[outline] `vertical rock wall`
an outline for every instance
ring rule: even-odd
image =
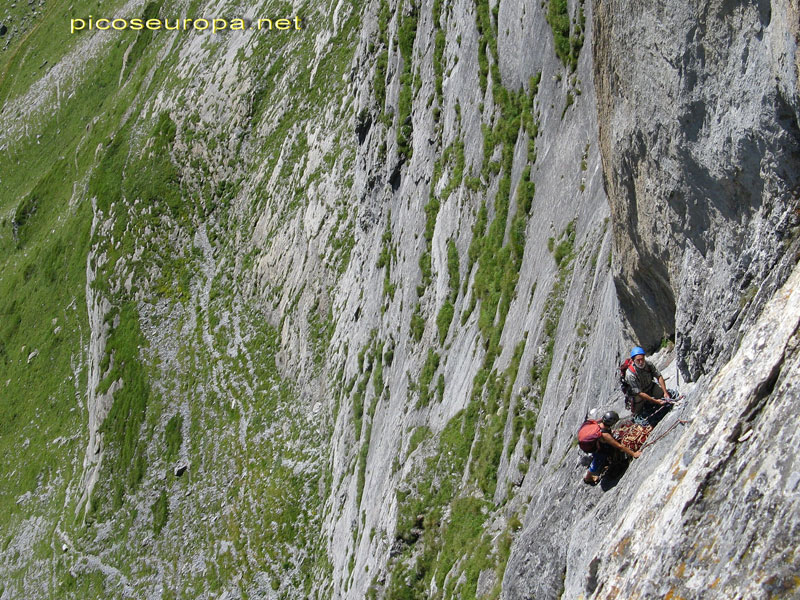
[[[784,280],[794,257],[782,260],[796,236],[800,190],[800,104],[798,93],[798,27],[796,2],[745,2],[661,3],[636,7],[614,1],[595,3],[594,75],[597,88],[602,157],[612,214],[615,248],[615,281],[621,305],[634,333],[647,347],[676,335],[683,366],[694,379],[731,355],[742,328]]]
[[[772,449],[769,439],[795,440],[790,402],[796,395],[796,273],[800,156],[797,1],[676,3],[636,6],[623,2],[487,0],[342,2],[305,7],[309,29],[283,38],[245,34],[74,38],[77,47],[27,90],[1,87],[13,121],[0,137],[18,165],[43,152],[75,159],[76,180],[66,200],[107,205],[91,232],[85,287],[90,342],[72,341],[87,357],[85,427],[60,457],[87,456],[81,483],[52,480],[87,492],[63,505],[34,488],[18,491],[0,570],[3,598],[65,595],[74,597],[455,598],[708,597],[764,597],[795,592],[798,466]],[[594,489],[583,484],[573,434],[590,408],[622,408],[613,368],[634,340],[652,349],[673,336],[678,345],[655,356],[672,385],[681,367],[688,400],[656,430],[661,439],[617,481]],[[42,193],[37,218],[55,232],[66,199]],[[129,414],[114,407],[133,388],[149,398]],[[63,128],[79,134],[38,141],[38,132]],[[728,563],[753,576],[752,583],[722,569]],[[12,270],[29,249],[10,246]],[[87,122],[84,107],[102,106],[104,113]],[[29,183],[3,175],[27,195]],[[118,3],[123,13],[142,3]]]

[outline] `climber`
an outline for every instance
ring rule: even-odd
[[[630,354],[632,362],[628,367],[625,376],[625,381],[629,388],[632,400],[631,407],[633,414],[639,418],[646,419],[652,415],[661,407],[671,404],[671,394],[667,389],[662,375],[653,364],[645,359],[645,352],[643,348],[637,346],[632,349]]]
[[[579,445],[581,449],[594,455],[592,461],[583,479],[585,483],[593,485],[597,483],[613,449],[620,451],[634,458],[638,458],[642,455],[640,451],[635,452],[619,443],[611,433],[611,428],[619,419],[619,415],[614,411],[608,411],[603,416],[601,421],[587,420],[581,427],[578,434]]]

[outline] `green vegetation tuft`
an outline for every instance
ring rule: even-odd
[[[385,114],[386,94],[386,75],[388,66],[389,50],[388,27],[391,16],[390,9],[387,0],[381,0],[378,16],[378,43],[381,48],[376,59],[375,73],[373,79],[373,87],[375,99],[381,116],[381,120],[386,120]]]
[[[556,54],[566,66],[570,61],[570,45],[569,41],[570,33],[570,21],[567,0],[549,0],[546,19],[551,28],[553,35]]]
[[[450,290],[448,298],[452,304],[456,301],[458,294],[460,282],[460,274],[459,255],[454,240],[450,239],[447,246],[447,260],[449,280],[449,288]]]
[[[574,257],[575,227],[574,219],[567,226],[560,236],[558,243],[553,251],[554,257],[559,268],[556,280],[545,302],[544,326],[540,346],[541,352],[537,353],[537,358],[532,365],[530,375],[532,384],[537,390],[540,398],[544,396],[550,371],[552,366],[555,338],[564,304],[568,281],[572,271],[572,262]]]
[[[565,259],[571,259],[573,254],[575,238],[575,222],[573,219],[567,226],[563,233],[557,246],[552,250],[554,259],[557,265],[560,266]]]
[[[420,341],[424,332],[425,322],[421,314],[420,304],[417,304],[411,318],[410,327],[410,332],[412,339],[416,342]]]
[[[504,147],[504,174],[501,178],[495,202],[495,217],[484,236],[473,237],[470,249],[470,258],[477,257],[478,267],[474,279],[473,294],[481,303],[478,324],[484,339],[489,342],[488,357],[489,365],[497,354],[499,341],[516,287],[523,259],[527,221],[532,204],[534,188],[530,180],[530,168],[526,167],[517,188],[516,209],[507,232],[510,200],[510,172],[517,132],[513,124],[506,130],[508,137]],[[479,231],[484,221],[480,212],[474,228]],[[517,113],[516,127],[519,128],[519,113]]]
[[[546,19],[552,30],[556,54],[565,66],[569,67],[572,72],[576,71],[578,58],[584,42],[585,17],[583,9],[583,0],[578,0],[577,19],[570,20],[567,0],[549,0]]]
[[[448,331],[454,315],[454,308],[450,300],[446,300],[442,306],[437,316],[437,320],[436,320],[440,343],[443,344],[447,336]]]
[[[413,125],[412,119],[413,85],[413,48],[417,30],[418,7],[412,3],[410,13],[403,18],[398,33],[398,45],[403,62],[403,66],[400,78],[400,89],[399,93],[396,124],[398,153],[402,160],[410,159],[413,151],[412,145]]]
[[[151,507],[151,511],[153,518],[153,529],[156,536],[160,534],[168,519],[168,505],[166,491],[163,489],[158,497]]]
[[[425,407],[430,403],[431,395],[430,385],[439,366],[440,358],[438,353],[429,348],[425,362],[420,373],[418,387],[420,393],[417,408]]]
[[[441,19],[441,11],[443,0],[434,0],[432,7],[432,18],[434,27],[436,32],[434,38],[434,46],[433,63],[435,79],[435,88],[438,105],[443,106],[443,95],[444,51],[446,39],[445,32],[442,28]]]
[[[112,407],[101,427],[110,451],[107,459],[110,471],[116,474],[111,484],[112,496],[112,509],[116,510],[121,507],[126,493],[134,490],[143,477],[146,467],[145,447],[146,441],[141,430],[144,423],[147,406],[151,398],[151,392],[148,375],[142,363],[139,349],[147,345],[140,329],[138,311],[134,303],[128,302],[119,311],[120,324],[111,332],[105,349],[113,365],[100,382],[97,393],[105,394],[113,382],[120,382],[123,386],[114,392]]]
[[[385,268],[383,287],[383,293],[384,297],[388,297],[390,302],[393,300],[396,289],[396,284],[391,283],[391,267],[393,262],[396,262],[396,251],[392,243],[391,222],[391,211],[389,211],[386,228],[382,238],[382,248],[377,263],[378,268]]]
[[[165,461],[169,463],[178,456],[182,442],[182,432],[183,418],[181,414],[177,412],[168,422],[165,429],[164,440],[166,452],[165,453]]]
[[[313,363],[317,372],[320,372],[327,357],[327,353],[335,328],[335,324],[332,305],[329,305],[327,313],[323,314],[319,309],[319,297],[308,311],[307,318],[307,322],[309,326],[309,344],[313,354]]]
[[[374,77],[373,82],[374,93],[379,109],[383,111],[386,100],[386,93],[385,89],[386,81],[386,73],[388,65],[388,50],[384,50],[377,57]]]
[[[420,426],[415,428],[409,441],[408,450],[407,455],[411,455],[425,439],[431,437],[432,433],[430,429],[426,426]]]
[[[482,91],[485,93],[488,83],[488,77],[490,70],[489,59],[490,55],[494,61],[494,65],[498,65],[498,57],[495,24],[493,24],[490,6],[488,0],[475,0],[476,12],[476,22],[479,35],[478,51],[479,71],[479,81]],[[492,82],[499,84],[499,78],[494,78],[498,80]]]
[[[459,495],[460,482],[470,454],[477,417],[472,407],[454,416],[441,433],[435,454],[426,459],[422,466],[412,471],[397,495],[400,504],[395,539],[402,552],[392,570],[386,593],[388,599],[427,599],[431,585],[442,591],[440,597],[477,599],[477,581],[482,571],[493,567],[500,581],[510,552],[510,532],[493,542],[486,530],[487,514],[493,504],[479,498]],[[492,590],[492,598],[498,597],[499,588]]]

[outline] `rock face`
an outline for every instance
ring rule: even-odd
[[[800,458],[789,449],[800,440],[795,418],[800,350],[800,268],[796,268],[785,284],[767,304],[754,325],[747,331],[734,355],[713,378],[693,389],[697,402],[690,422],[656,466],[650,461],[650,475],[637,489],[625,483],[618,496],[631,498],[604,540],[594,546],[597,584],[596,598],[684,597],[753,598],[794,597],[798,591],[797,573],[800,565],[796,550],[800,524]],[[579,594],[580,581],[574,581],[573,593]]]
[[[54,370],[66,364],[72,383],[30,392],[31,416],[58,409],[58,422],[3,431],[21,469],[8,471],[0,578],[0,597],[285,598],[754,598],[797,595],[800,464],[783,448],[799,445],[791,404],[797,389],[800,257],[800,113],[797,2],[681,2],[638,7],[617,0],[346,2],[306,7],[309,30],[289,35],[138,35],[128,41],[86,33],[46,58],[54,66],[35,80],[26,47],[13,46],[20,63],[0,67],[0,96],[9,127],[0,132],[4,186],[14,194],[0,237],[7,259],[0,282],[0,305],[10,313],[28,298],[27,280],[53,293],[68,285],[84,317],[68,323],[52,342],[47,317],[1,329],[0,359],[16,383],[46,363],[48,350],[26,328],[44,322]],[[585,487],[574,433],[591,408],[623,410],[614,369],[633,343],[645,345],[669,381],[687,396],[658,426],[646,451],[620,478]],[[80,277],[63,284],[53,272],[30,265],[55,232],[82,221],[91,241],[81,251],[55,245],[46,258],[74,252]],[[15,170],[48,161],[60,170],[20,177]],[[45,43],[38,25],[19,44]]]
[[[800,479],[795,453],[784,451],[797,437],[792,410],[797,355],[800,269],[796,269],[745,336],[731,360],[716,375],[684,388],[691,401],[678,406],[656,429],[642,458],[634,462],[617,485],[597,500],[577,492],[570,500],[560,500],[541,518],[521,538],[519,559],[513,556],[506,577],[509,598],[558,596],[559,588],[565,597],[620,598],[680,597],[689,598],[753,598],[794,597],[797,591],[795,546],[799,516],[797,484]],[[565,570],[558,580],[549,560],[543,559],[539,549],[557,536],[554,546],[563,548]],[[571,516],[582,513],[583,517],[568,524],[565,515],[572,500]],[[554,529],[550,524],[554,518],[560,523]]]
[[[657,344],[662,337],[677,337],[682,365],[694,379],[730,356],[741,336],[740,331],[787,276],[795,257],[785,249],[795,242],[800,191],[800,103],[798,93],[798,9],[795,2],[732,3],[711,1],[700,4],[688,2],[638,8],[633,15],[627,14],[623,3],[605,2],[595,4],[594,76],[597,87],[601,146],[618,260],[615,264],[615,281],[622,308],[637,337],[646,345]]]
[[[614,283],[626,322],[637,339],[649,347],[675,334],[681,371],[700,381],[688,387],[690,403],[668,417],[653,434],[662,437],[601,500],[570,487],[567,478],[554,475],[544,480],[528,514],[534,514],[510,560],[504,585],[508,598],[549,597],[645,598],[650,597],[761,597],[796,593],[790,540],[797,540],[798,507],[792,463],[770,440],[793,438],[787,412],[791,376],[780,365],[793,355],[798,312],[789,299],[796,290],[796,272],[780,290],[798,260],[798,105],[797,5],[675,4],[634,9],[617,2],[594,3],[594,67],[601,152],[614,232]],[[752,443],[754,428],[769,431],[763,444]],[[684,479],[690,464],[699,469],[695,479]],[[764,514],[781,513],[780,525]]]

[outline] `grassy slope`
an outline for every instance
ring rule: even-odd
[[[223,355],[233,332],[224,322],[234,301],[235,285],[225,278],[215,279],[208,312],[204,314],[191,294],[203,280],[198,271],[202,253],[189,242],[198,222],[206,221],[221,253],[232,256],[219,227],[232,222],[226,206],[240,182],[216,182],[205,188],[188,184],[208,174],[211,165],[201,159],[179,169],[174,150],[178,126],[167,113],[152,114],[148,102],[164,88],[181,117],[193,112],[185,103],[187,82],[173,78],[177,49],[158,62],[157,53],[168,37],[129,32],[102,34],[109,37],[87,68],[76,71],[80,83],[42,111],[8,117],[25,122],[27,135],[12,138],[0,156],[3,191],[0,203],[0,360],[5,400],[0,406],[0,447],[5,457],[0,494],[0,526],[5,586],[17,595],[26,590],[84,598],[120,592],[122,583],[144,590],[152,570],[138,565],[139,544],[117,546],[116,541],[160,536],[151,557],[205,556],[215,565],[213,572],[187,577],[166,564],[164,596],[224,589],[244,574],[242,589],[252,584],[256,572],[277,569],[268,579],[301,595],[325,569],[324,557],[313,550],[316,509],[303,507],[316,493],[319,472],[285,466],[320,458],[313,452],[288,448],[310,433],[294,427],[241,444],[238,433],[244,415],[255,432],[269,430],[275,422],[294,421],[290,388],[280,381],[274,361],[278,339],[260,315],[243,312],[244,348],[251,364]],[[120,318],[109,339],[100,390],[121,379],[123,383],[104,429],[109,449],[86,527],[82,525],[76,494],[86,442],[86,349],[90,333],[86,315],[86,259],[91,244],[109,259],[99,270],[94,289],[113,305],[107,322]],[[65,32],[68,17],[98,12],[93,2],[52,2],[0,57],[0,100],[12,103],[85,39]],[[317,76],[320,91],[277,119],[265,117],[268,133],[256,158],[273,167],[292,128],[315,114],[331,89],[341,86],[341,74],[353,51],[345,39],[354,33],[357,20],[345,23],[343,38],[321,62]],[[142,300],[157,307],[166,303],[183,324],[196,315],[196,331],[178,343],[178,361],[162,369],[139,326]],[[283,57],[276,37],[259,43],[249,65],[259,75],[267,71],[277,82],[290,62],[313,58],[313,35],[293,38],[296,53]],[[226,515],[216,524],[198,526],[196,508],[162,501],[189,486],[223,479],[244,484],[239,496],[222,489],[208,499],[208,511]],[[187,478],[159,483],[156,469],[169,468],[160,453],[182,443],[200,472]],[[251,116],[255,125],[284,94],[308,90],[309,70],[304,69],[287,88],[258,88]],[[188,440],[171,427],[168,440],[160,415],[175,412],[174,399],[188,398]],[[210,148],[228,140],[225,126],[204,129],[200,143]],[[111,225],[91,238],[92,196]],[[222,358],[214,362],[199,338],[204,326],[212,332]],[[87,555],[97,556],[120,576],[102,575],[84,563]],[[59,531],[64,532],[76,549],[61,556]],[[111,539],[100,543],[95,536],[104,523],[111,525]],[[134,273],[131,293],[118,287],[121,275]],[[166,239],[181,240],[190,247],[176,256]],[[179,533],[187,525],[195,531],[184,540]],[[143,251],[139,261],[130,260],[136,247]],[[219,541],[228,539],[231,548],[220,550]],[[261,193],[262,202],[276,201],[270,194]],[[118,4],[102,6],[110,13]]]

